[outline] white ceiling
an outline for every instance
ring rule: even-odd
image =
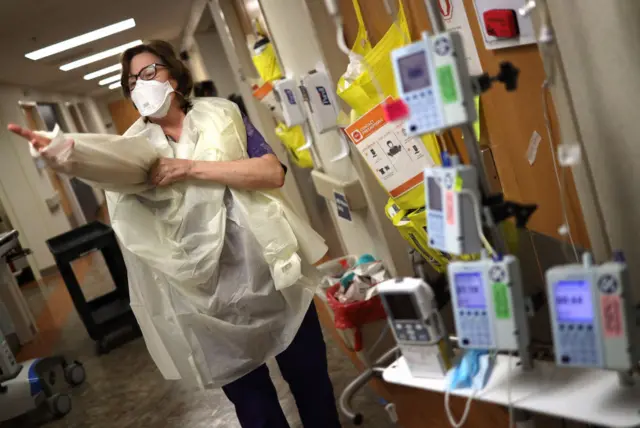
[[[76,59],[136,40],[164,39],[175,43],[180,39],[181,33],[187,22],[193,0],[113,0],[107,1],[85,0],[0,0],[0,52],[2,60],[0,67],[0,82],[31,87],[54,92],[66,92],[80,94],[91,94],[100,89],[96,80],[84,81],[83,75],[117,63],[120,58],[114,57],[66,72],[59,70],[59,66]],[[123,20],[133,17],[138,25],[134,28],[38,61],[25,59],[24,54],[49,45]]]

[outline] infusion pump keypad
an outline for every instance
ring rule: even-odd
[[[596,335],[593,325],[589,323],[566,323],[558,323],[558,332],[562,346],[560,354],[560,362],[565,365],[588,366],[595,366],[600,365],[596,343]]]
[[[409,107],[411,114],[410,118],[406,124],[406,128],[410,135],[421,135],[440,128],[442,122],[432,87],[417,91],[414,91],[404,95],[403,99]]]
[[[488,348],[492,347],[493,341],[491,335],[491,327],[488,313],[486,310],[474,309],[459,309],[458,318],[461,327],[460,331],[464,332],[464,336],[460,338],[463,346],[469,348],[469,347],[478,348]]]
[[[432,339],[425,325],[419,321],[396,321],[394,323],[394,330],[398,341],[411,342],[415,342],[419,344],[421,342],[430,342]]]

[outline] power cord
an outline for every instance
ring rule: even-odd
[[[477,389],[473,389],[472,392],[467,399],[464,410],[462,416],[459,421],[456,421],[454,417],[450,408],[449,402],[450,398],[450,389],[447,388],[445,391],[445,410],[448,420],[452,427],[457,428],[461,428],[465,423],[468,417],[473,399],[474,399],[478,391]]]
[[[445,389],[444,399],[445,409],[446,414],[450,425],[454,428],[461,428],[466,422],[470,413],[471,405],[476,396],[479,391],[480,390],[472,387],[472,391],[467,400],[465,404],[464,410],[460,420],[456,421],[454,417],[450,408],[450,388]],[[492,351],[488,356],[488,357],[494,364],[496,359],[496,352]]]
[[[569,239],[573,251],[573,255],[578,263],[580,261],[576,245],[571,232],[571,228],[569,224],[565,193],[565,185],[564,180],[560,178],[555,150],[555,145],[552,133],[547,102],[547,92],[549,81],[545,80],[541,87],[541,96],[543,112],[546,130],[555,174],[559,192],[560,200],[564,223],[564,230]],[[564,170],[563,172],[563,178],[564,178]],[[562,233],[563,228],[561,228]]]
[[[482,223],[481,212],[481,203],[479,197],[475,193],[468,189],[460,189],[457,193],[463,194],[468,196],[472,198],[474,214],[477,230],[483,245],[489,254],[493,256],[497,253],[484,234]]]
[[[512,355],[510,351],[508,354],[508,360],[507,383],[507,396],[508,404],[509,424],[509,428],[514,428],[514,409],[512,399],[512,382],[511,378],[512,370]]]

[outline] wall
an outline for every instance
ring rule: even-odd
[[[218,96],[224,98],[228,98],[231,94],[239,92],[234,76],[222,44],[219,34],[214,30],[195,34],[195,40],[200,50],[204,67],[208,73],[209,79],[213,81],[218,91]]]
[[[192,74],[194,82],[202,81],[203,80],[207,80],[210,78],[209,73],[204,63],[199,47],[197,43],[193,43],[188,49],[189,60],[188,61],[188,66]]]
[[[557,80],[558,91],[554,93],[554,99],[562,99],[561,89],[567,89],[575,107],[577,122],[574,123],[568,110],[563,110],[560,118],[563,130],[576,131],[566,135],[567,141],[576,141],[578,135],[582,135],[583,153],[592,171],[595,184],[596,195],[584,194],[585,204],[591,208],[587,215],[593,217],[597,208],[593,203],[599,203],[604,219],[604,225],[609,236],[611,247],[624,250],[627,260],[640,260],[640,229],[637,224],[640,213],[640,167],[640,146],[637,142],[638,130],[637,95],[640,91],[640,80],[637,75],[640,68],[640,30],[635,19],[640,13],[640,2],[632,0],[620,0],[604,4],[596,0],[566,0],[561,2],[548,2],[562,63],[568,79],[568,87],[562,88],[561,73]],[[632,280],[640,279],[640,269],[634,264],[630,264]]]
[[[252,64],[248,51],[244,45],[245,37],[235,9],[230,2],[222,0],[214,0],[210,2],[209,11],[212,15],[218,33],[240,94],[243,98],[250,118],[252,122],[265,138],[281,161],[291,170],[291,164],[286,153],[274,131],[275,125],[272,117],[266,108],[254,100],[249,82],[256,78],[257,74]],[[300,189],[295,180],[287,179],[283,188],[283,192],[287,197],[294,208],[305,218],[309,218],[310,213],[306,209]]]
[[[334,82],[340,77],[335,71],[339,69],[323,49],[320,39],[335,33],[330,27],[314,23],[308,6],[305,2],[291,2],[284,0],[262,0],[260,4],[274,44],[286,72],[299,78],[320,64],[327,68]],[[384,260],[394,274],[407,275],[411,272],[407,256],[408,246],[403,242],[398,242],[398,246],[391,248],[381,229],[382,222],[387,220],[378,208],[382,208],[380,202],[372,203],[369,196],[369,209],[352,211],[352,222],[336,217],[338,229],[348,253],[356,254],[371,253]],[[331,162],[331,158],[341,152],[341,146],[338,131],[330,131],[322,134],[315,133],[315,146],[325,173],[336,179],[348,182],[354,180],[359,180],[364,185],[364,180],[355,167],[351,157],[360,156],[353,152],[351,156],[337,162]],[[313,7],[314,13],[326,13],[323,8],[314,8],[323,4],[319,2],[308,5]],[[333,216],[337,210],[334,201],[327,201]],[[380,187],[376,184],[375,189],[381,193]],[[335,50],[329,52],[335,55]]]
[[[481,119],[483,131],[483,141],[490,145],[505,197],[513,201],[538,204],[538,209],[527,226],[532,230],[559,239],[558,228],[565,222],[563,214],[546,131],[541,102],[541,85],[545,78],[542,61],[537,46],[531,45],[510,49],[488,50],[484,48],[483,38],[472,0],[462,0],[464,6],[483,71],[496,75],[501,61],[509,61],[521,70],[516,92],[506,92],[503,86],[498,84],[481,96]],[[367,0],[366,5],[361,1],[361,7],[370,40],[374,45],[385,34],[392,22],[384,6],[384,0]],[[568,173],[566,178],[567,216],[575,240],[579,245],[589,247],[589,241],[572,175]],[[423,0],[403,0],[413,39],[418,39],[422,31],[430,31],[430,24]],[[346,38],[348,46],[352,44],[357,31],[357,23],[351,0],[340,0],[340,9],[344,16]],[[542,138],[535,162],[530,166],[526,155],[530,138],[535,130]],[[550,115],[552,134],[557,145],[560,136],[554,106],[550,104]],[[458,132],[454,131],[459,147],[462,143]]]

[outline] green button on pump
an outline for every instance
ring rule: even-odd
[[[448,65],[442,66],[436,69],[437,78],[439,83],[441,93],[441,97],[444,103],[447,104],[454,103],[458,101],[458,95],[455,82],[452,65]]]

